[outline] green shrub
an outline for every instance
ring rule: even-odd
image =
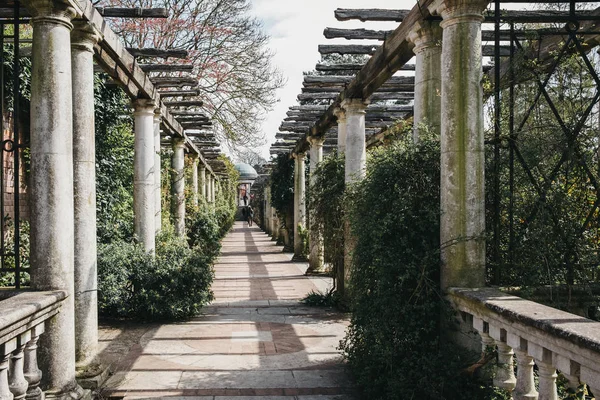
[[[99,308],[102,315],[114,317],[123,317],[144,320],[176,320],[188,318],[198,314],[202,306],[207,304],[214,298],[210,288],[213,276],[212,265],[213,257],[207,256],[204,252],[189,248],[184,239],[174,237],[170,231],[158,236],[155,258],[145,253],[141,246],[121,241],[99,246],[98,271]]]
[[[375,151],[370,158],[367,176],[362,182],[354,186],[346,197],[349,202],[348,217],[352,234],[356,240],[350,282],[352,315],[351,324],[341,348],[359,387],[363,393],[362,399],[458,399],[493,398],[484,387],[459,374],[472,359],[454,346],[444,346],[440,333],[451,318],[449,309],[441,299],[439,288],[439,254],[440,152],[439,143],[434,140],[423,138],[417,147],[407,139]]]
[[[216,258],[220,250],[220,243],[222,228],[216,214],[206,203],[202,198],[199,207],[188,207],[186,214],[186,225],[187,239],[189,247],[196,249],[211,258]]]

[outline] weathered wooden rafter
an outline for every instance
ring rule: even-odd
[[[136,57],[141,57],[152,58],[156,57],[161,58],[178,58],[182,59],[188,57],[188,50],[182,49],[168,49],[146,48],[133,48],[129,47],[125,49],[133,56]]]
[[[188,72],[193,71],[194,66],[191,64],[140,64],[140,68],[146,72]]]
[[[168,18],[169,14],[166,8],[147,8],[135,7],[131,8],[115,7],[95,7],[98,11],[103,17],[118,18]]]
[[[154,85],[157,88],[174,87],[195,86],[199,83],[196,78],[186,77],[151,77],[150,80]]]
[[[190,110],[172,110],[171,113],[173,115],[177,117],[175,118],[179,118],[181,116],[196,116],[201,117],[208,118],[202,111]]]
[[[375,111],[378,112],[390,111],[391,112],[408,111],[412,111],[412,106],[402,105],[390,105],[370,104],[367,108],[367,112]],[[312,113],[310,112],[321,113],[328,110],[328,106],[322,105],[302,105],[298,106],[292,106],[289,108],[288,115],[292,115],[289,113]]]
[[[164,102],[165,105],[171,107],[190,107],[194,106],[195,107],[200,107],[204,105],[203,101],[199,100],[183,100],[179,101],[168,101]]]
[[[414,99],[414,92],[378,92],[380,93],[375,93],[370,96],[370,101],[404,100],[410,100]],[[341,92],[328,91],[330,92],[314,93],[302,93],[297,96],[298,101],[326,100],[333,100],[337,99]]]
[[[337,20],[342,21],[352,20],[369,21],[380,21],[403,22],[413,10],[372,9],[340,9],[335,10],[335,16]],[[568,11],[542,10],[502,10],[501,21],[526,22],[537,22],[541,23],[546,22],[550,23],[555,22],[567,22],[573,20]],[[595,19],[598,18],[588,11],[577,11],[576,16],[578,20]],[[421,2],[420,6],[423,15],[428,17],[422,19],[442,19],[439,17],[430,15]],[[490,22],[495,22],[494,11],[489,11],[485,13],[485,21]]]
[[[183,90],[163,91],[159,91],[161,98],[179,97],[198,96],[201,92],[197,89],[192,89],[190,90]]]
[[[351,45],[319,45],[318,48],[319,52],[323,55],[328,54],[339,54],[343,55],[346,54],[373,55],[377,51],[378,45],[357,45],[353,44]],[[483,56],[490,57],[494,56],[495,47],[492,45],[483,45],[482,50]],[[506,57],[510,56],[510,46],[500,46],[501,56]]]

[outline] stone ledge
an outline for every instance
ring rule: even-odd
[[[0,343],[4,343],[58,313],[63,300],[67,297],[67,291],[49,291],[45,292],[25,291],[3,291],[0,291]]]
[[[509,321],[518,323],[535,328],[554,337],[563,339],[569,342],[600,354],[600,322],[598,322],[512,295],[507,294],[496,289],[490,288],[469,289],[449,288],[450,298],[460,305],[481,312],[485,316],[493,312],[505,318]]]

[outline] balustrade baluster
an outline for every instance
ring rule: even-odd
[[[536,359],[536,363],[538,367],[539,383],[539,400],[558,400],[556,381],[557,376],[556,370],[552,364],[541,361]]]
[[[21,334],[17,338],[17,345],[10,358],[9,369],[9,383],[10,391],[12,392],[14,400],[21,400],[25,398],[28,386],[28,383],[24,376],[23,369],[24,363],[23,365],[24,350],[27,343],[31,338],[30,330],[26,332]]]
[[[534,371],[534,360],[527,352],[528,345],[527,340],[521,338],[520,336],[508,333],[507,336],[507,344],[512,347],[516,357],[517,369],[516,385],[513,394],[513,399],[518,400],[538,400],[538,394],[535,388]]]
[[[17,342],[15,337],[7,342],[0,345],[0,400],[13,400],[13,395],[11,391],[10,392],[8,371],[9,367],[9,359],[12,353],[16,348]]]
[[[489,334],[494,340],[497,347],[497,367],[493,381],[496,386],[508,391],[512,392],[516,385],[516,378],[514,372],[513,357],[514,355],[513,348],[506,343],[507,332],[504,330],[494,326],[488,326]]]
[[[25,347],[24,368],[24,376],[28,383],[28,388],[26,396],[26,400],[41,400],[43,394],[39,386],[42,376],[42,371],[39,369],[37,361],[37,344],[39,337],[44,331],[44,322],[31,329],[31,338]]]

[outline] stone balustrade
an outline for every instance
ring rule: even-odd
[[[484,350],[491,346],[497,348],[497,360],[498,364],[494,378],[494,384],[511,392],[514,399],[528,399],[551,400],[558,399],[556,381],[559,372],[568,380],[568,386],[576,392],[584,383],[596,397],[600,396],[600,323],[563,311],[501,292],[493,288],[471,289],[462,289],[450,288],[448,296],[456,308],[463,313],[466,321],[472,321],[472,325],[479,335]],[[537,366],[538,384],[536,389],[534,378],[534,366]],[[513,364],[516,357],[516,375]]]
[[[30,292],[0,291],[0,400],[18,400],[22,399],[33,400],[43,399],[43,393],[39,386],[42,376],[42,371],[38,368],[37,356],[38,339],[44,332],[45,322],[59,312],[62,303],[67,295],[65,291],[39,292]]]

